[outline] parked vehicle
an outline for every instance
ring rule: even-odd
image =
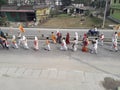
[[[90,29],[89,31],[88,29],[87,36],[99,36],[100,32],[98,31],[93,30],[95,29]]]

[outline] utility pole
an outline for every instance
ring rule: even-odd
[[[108,0],[106,0],[106,2],[104,14],[103,23],[102,27],[103,29],[105,25],[106,15],[108,3]]]

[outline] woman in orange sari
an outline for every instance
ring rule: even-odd
[[[54,32],[52,32],[51,38],[54,44],[56,44],[56,35],[55,37]]]
[[[84,38],[82,50],[84,52],[88,52],[88,48],[89,42],[88,36],[85,38]]]

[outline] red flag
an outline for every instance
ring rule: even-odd
[[[25,31],[22,25],[20,25],[19,28],[21,32],[25,32]]]

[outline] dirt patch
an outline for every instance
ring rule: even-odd
[[[118,80],[114,80],[113,78],[107,77],[103,79],[105,80],[102,82],[102,83],[105,89],[108,90],[118,90],[118,87],[120,87],[120,81]]]

